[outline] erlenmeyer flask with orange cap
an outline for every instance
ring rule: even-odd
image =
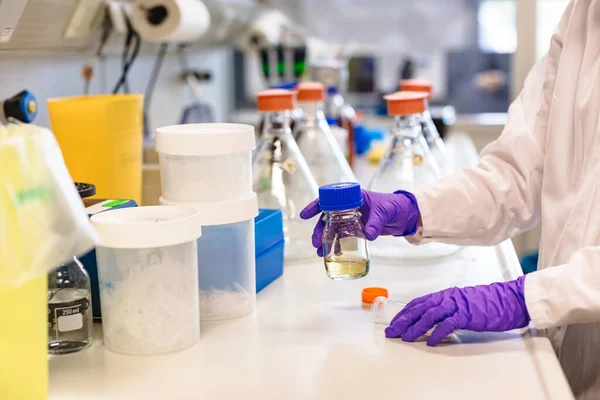
[[[395,124],[392,130],[392,140],[388,149],[371,180],[369,187],[372,191],[391,192],[401,189],[410,191],[422,184],[432,183],[440,179],[440,169],[428,146],[422,132],[421,121],[421,115],[425,111],[427,94],[420,92],[398,92],[384,97],[387,102],[388,114],[395,117]]]
[[[299,147],[307,162],[311,171],[319,186],[340,182],[358,182],[328,124],[323,110],[325,95],[324,85],[316,82],[305,82],[297,86],[297,101],[302,116],[294,131],[294,135]]]
[[[427,102],[426,108],[421,117],[421,123],[423,134],[430,148],[432,153],[435,158],[442,173],[445,173],[447,169],[447,152],[445,144],[440,136],[438,131],[434,123]],[[424,80],[411,79],[407,80],[402,80],[400,83],[401,91],[427,93],[427,101],[431,100],[432,97],[433,87],[431,83]]]
[[[293,92],[282,89],[271,89],[257,93],[258,109],[263,112],[265,121],[262,134],[253,156],[253,189],[257,194],[259,207],[265,209],[281,209],[283,216],[285,240],[285,261],[296,261],[313,257],[314,251],[311,244],[312,226],[309,222],[300,219],[299,214],[303,207],[318,196],[318,186],[292,134],[290,126],[290,112],[294,109]]]
[[[392,141],[384,157],[381,161],[369,185],[370,190],[390,193],[399,190],[413,191],[419,186],[436,182],[441,176],[440,170],[422,133],[421,118],[426,109],[427,93],[419,92],[398,92],[384,97],[387,102],[388,114],[395,117],[395,125],[392,131]],[[390,237],[380,237],[371,246],[373,257],[380,257],[398,260],[437,258],[455,253],[460,247],[436,243],[431,243],[420,246],[410,245],[404,238]]]

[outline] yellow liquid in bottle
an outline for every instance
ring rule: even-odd
[[[361,278],[367,275],[369,271],[369,260],[361,255],[341,253],[343,254],[330,254],[324,258],[326,272],[329,277],[334,280],[349,280]]]

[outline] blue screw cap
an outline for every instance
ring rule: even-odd
[[[342,183],[337,183],[325,185],[319,188],[319,201],[321,210],[326,211],[336,211],[347,210],[360,207],[363,203],[362,193],[360,185],[358,183],[350,182],[340,182]]]

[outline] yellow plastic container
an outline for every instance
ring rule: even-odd
[[[49,114],[52,129],[60,146],[68,169],[74,181],[96,184],[97,192],[95,197],[102,198],[132,199],[141,204],[142,194],[143,107],[143,95],[130,94],[132,95],[101,95],[48,99]]]
[[[48,394],[47,327],[48,320],[47,311],[47,280],[45,275],[30,281],[19,287],[0,290],[0,320],[3,327],[0,331],[0,382],[0,399],[13,399],[42,400],[46,399]]]

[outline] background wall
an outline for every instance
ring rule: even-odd
[[[531,65],[547,48],[550,35],[568,0],[419,0],[375,0],[368,2],[360,0],[271,0],[295,19],[306,26],[311,34],[342,43],[349,42],[367,54],[377,54],[377,84],[382,91],[390,91],[395,85],[400,61],[407,55],[413,56],[424,63],[418,75],[432,80],[437,88],[436,97],[444,99],[447,85],[446,51],[455,49],[481,47],[478,38],[488,22],[498,29],[499,14],[487,22],[476,13],[482,4],[515,8],[516,21],[504,21],[508,28],[518,33],[516,53],[513,66],[512,92],[517,94]],[[62,40],[62,33],[76,0],[30,0],[10,44],[0,46],[0,98],[6,98],[27,87],[38,97],[40,108],[36,124],[49,125],[46,98],[83,94],[82,67],[96,47],[93,35],[79,40]],[[233,103],[231,50],[196,51],[188,54],[190,67],[212,72],[212,80],[205,85],[201,99],[213,107],[218,121],[228,120]],[[179,80],[180,65],[174,54],[168,54],[155,90],[149,115],[151,128],[178,122],[182,108],[194,100],[185,84]],[[111,54],[98,67],[90,93],[105,93],[111,90],[120,72],[120,53],[122,37],[118,37],[109,47]],[[129,79],[132,92],[144,93],[158,48],[146,45],[130,72]],[[462,127],[482,145],[498,136],[503,126],[472,121]],[[533,232],[514,241],[521,252],[537,248],[538,234]],[[148,168],[154,173],[147,183],[158,186],[157,171]],[[491,29],[488,37],[510,37]],[[250,5],[254,0],[225,0]],[[50,54],[50,49],[57,49],[70,54]],[[27,49],[28,53],[8,49]],[[249,69],[257,70],[257,65],[250,65]],[[357,25],[361,34],[357,36]]]
[[[39,101],[40,109],[35,124],[49,126],[48,114],[46,102],[48,98],[83,94],[83,80],[81,76],[81,69],[88,59],[89,55],[84,53],[67,55],[12,55],[9,50],[0,54],[0,98],[5,98],[13,95],[25,88],[33,92]],[[177,123],[183,107],[194,100],[184,82],[178,80],[181,69],[175,54],[170,53],[165,61],[155,90],[149,115],[151,126],[156,127]],[[206,83],[202,96],[203,100],[213,106],[217,120],[225,120],[231,108],[231,85],[230,78],[231,52],[226,49],[188,53],[188,59],[190,67],[201,70],[209,70],[212,74],[212,79]],[[96,75],[92,83],[90,93],[106,93],[112,90],[120,74],[121,59],[115,55],[108,57],[98,65]],[[133,93],[144,93],[152,68],[155,57],[151,48],[142,52],[130,71],[129,78],[130,88]]]

